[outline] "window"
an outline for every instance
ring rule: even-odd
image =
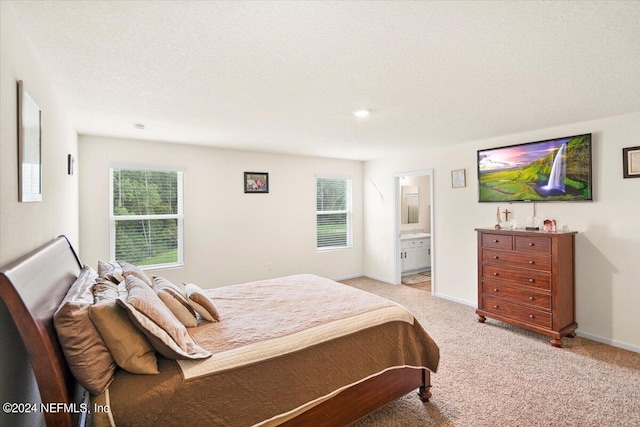
[[[183,170],[174,168],[150,169],[127,167],[111,167],[110,172],[110,253],[111,259],[127,261],[142,267],[157,267],[179,266],[183,264],[183,219],[182,202]]]
[[[345,177],[334,177],[316,176],[317,222],[317,249],[330,249],[351,247],[352,243],[352,182],[351,178]]]

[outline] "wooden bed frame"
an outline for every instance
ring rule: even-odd
[[[60,346],[53,323],[53,315],[66,293],[77,277],[82,266],[79,256],[65,236],[60,236],[0,269],[0,297],[5,304],[27,350],[38,386],[42,402],[72,405],[89,405],[89,394],[77,384],[68,367]],[[403,368],[391,370],[351,387],[283,424],[287,426],[320,425],[347,425],[392,401],[418,388],[418,395],[425,403],[431,396],[430,372],[426,369]],[[85,425],[91,423],[88,414],[78,411],[65,412],[44,412],[46,426],[60,426]]]

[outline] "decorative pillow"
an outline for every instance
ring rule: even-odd
[[[102,261],[98,261],[98,276],[109,280],[114,283],[118,284],[124,280],[123,269],[117,261],[112,261],[107,263]]]
[[[130,320],[125,310],[117,305],[116,301],[119,296],[118,285],[105,280],[101,284],[100,280],[94,287],[94,296],[95,304],[89,308],[89,315],[91,320],[103,339],[117,365],[129,372],[137,374],[158,374],[157,360],[153,348],[145,336]]]
[[[94,303],[96,304],[105,302],[114,301],[119,297],[118,289],[118,285],[111,281],[105,278],[98,277],[95,284],[93,288]]]
[[[126,279],[126,277],[132,275],[136,277],[142,281],[150,287],[154,286],[151,281],[141,268],[133,264],[123,261],[118,261],[123,271],[123,275]]]
[[[197,319],[194,310],[190,307],[182,289],[168,280],[161,277],[153,276],[153,280],[154,284],[153,288],[157,295],[183,325],[187,327],[193,327],[197,326]]]
[[[189,305],[205,319],[211,322],[216,322],[220,320],[220,317],[218,311],[213,302],[203,291],[200,287],[194,284],[184,284],[185,288],[185,292]]]
[[[55,327],[61,346],[70,369],[77,380],[84,388],[94,394],[102,393],[109,385],[115,373],[116,365],[100,334],[91,321],[89,314],[89,307],[94,303],[93,290],[98,275],[91,267],[84,267],[66,295],[53,317]]]
[[[126,309],[130,319],[147,337],[156,350],[165,357],[175,359],[197,359],[209,357],[211,353],[197,345],[188,333],[185,327],[164,304],[152,289],[135,276],[131,275],[125,277],[126,286],[129,292],[126,302],[122,297],[117,300],[118,304]]]

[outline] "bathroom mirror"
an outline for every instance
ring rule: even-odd
[[[417,186],[401,186],[401,224],[414,224],[419,222],[419,190]]]

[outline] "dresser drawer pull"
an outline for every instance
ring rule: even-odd
[[[500,307],[497,305],[492,306],[496,309],[497,309]]]
[[[493,290],[494,292],[498,292],[500,291],[496,288],[494,288]]]
[[[493,243],[497,243],[500,241],[496,239],[495,240],[494,238]]]
[[[535,297],[534,296],[530,296],[529,299],[530,301],[534,301],[535,299]]]
[[[532,278],[530,278],[529,281],[530,283],[534,283],[536,281]]]
[[[535,315],[531,314],[528,316],[532,319],[536,318],[535,317]]]
[[[533,265],[534,263],[535,265],[535,261],[531,260],[530,259],[529,264]]]
[[[531,242],[527,245],[532,246],[536,245],[535,244]]]
[[[493,275],[495,276],[499,276],[499,273],[498,272],[494,272]]]
[[[493,256],[493,259],[499,259],[499,257],[497,256]]]

